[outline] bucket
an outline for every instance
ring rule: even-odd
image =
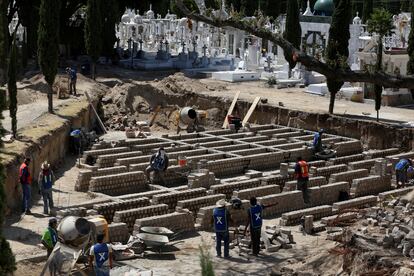
[[[178,163],[180,167],[183,167],[187,165],[187,159],[185,157],[181,157],[181,155],[178,159]]]

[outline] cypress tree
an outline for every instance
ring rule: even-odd
[[[362,19],[363,22],[366,23],[370,17],[373,11],[373,0],[364,0],[363,8]]]
[[[9,33],[8,28],[7,11],[7,7],[8,1],[6,0],[0,0],[0,86],[2,86],[6,81],[7,62],[8,50],[8,43]]]
[[[268,9],[266,12],[266,14],[274,19],[276,19],[281,13],[281,1],[279,0],[268,0],[268,5],[267,3]]]
[[[17,131],[17,116],[16,118],[17,110],[17,91],[16,80],[17,68],[16,70],[17,62],[17,51],[16,40],[16,36],[14,33],[13,38],[13,42],[11,48],[9,61],[8,72],[8,82],[9,104],[9,109],[11,121],[11,126],[13,137],[16,137]]]
[[[16,269],[15,262],[15,258],[10,247],[10,245],[7,240],[3,236],[2,231],[2,227],[0,227],[0,275],[9,275],[13,273]],[[3,164],[0,159],[0,225],[3,225],[4,220],[4,216],[6,197],[4,188],[5,184],[5,178],[6,180]],[[3,117],[2,112],[5,108],[6,104],[6,91],[0,88],[0,137],[3,137],[5,133],[1,123],[4,118]],[[0,148],[3,148],[3,143],[0,138]]]
[[[409,56],[409,60],[407,64],[407,74],[412,75],[414,75],[414,16],[414,1],[411,1],[410,5],[411,17],[412,18],[411,23],[411,28],[408,41],[408,45],[407,52]],[[414,89],[411,90],[412,97],[414,100]]]
[[[101,6],[101,1],[97,0],[87,0],[87,7],[85,27],[85,44],[88,55],[92,58],[92,78],[95,79],[96,77],[96,63],[101,53],[102,45],[102,28],[100,11],[101,11],[100,4]]]
[[[375,9],[371,16],[371,17],[368,21],[368,30],[370,33],[374,33],[378,35],[377,48],[377,58],[375,68],[376,72],[382,71],[382,65],[383,45],[382,41],[385,36],[391,33],[392,29],[394,28],[393,23],[392,14],[383,8],[379,9]],[[375,99],[375,109],[377,112],[377,122],[379,119],[379,111],[381,107],[382,86],[378,85],[374,85]]]
[[[115,0],[106,0],[102,1],[102,5],[103,25],[103,45],[102,43],[103,54],[108,58],[113,55],[114,45],[116,41],[115,25],[118,21],[117,14],[112,11],[118,10],[118,2]]]
[[[350,0],[335,0],[335,9],[332,17],[332,21],[329,33],[329,37],[326,55],[327,63],[334,69],[349,69],[347,61],[349,55],[348,46],[348,42],[350,38],[349,23],[351,19],[351,9],[349,9],[350,4]],[[343,81],[337,81],[327,78],[327,84],[330,94],[330,98],[329,113],[332,114],[333,112],[336,93],[338,92],[344,83]]]
[[[301,41],[301,27],[299,21],[299,6],[297,0],[291,0],[287,2],[287,11],[286,20],[285,31],[283,35],[285,39],[289,41],[296,49],[300,49]],[[296,61],[294,61],[290,53],[285,52],[284,55],[286,60],[289,64],[289,78],[290,76],[290,72],[296,65]]]
[[[401,3],[400,9],[402,12],[406,12],[410,11],[410,5],[409,0],[402,0]]]
[[[42,0],[39,12],[38,44],[38,56],[39,64],[46,81],[49,85],[48,98],[48,109],[49,113],[53,113],[53,90],[52,86],[56,76],[58,67],[59,47],[59,28],[60,0]]]

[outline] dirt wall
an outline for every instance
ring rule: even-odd
[[[30,157],[32,161],[29,167],[32,177],[36,180],[40,170],[41,163],[47,159],[54,169],[60,165],[68,151],[69,147],[70,132],[72,128],[76,128],[83,127],[90,130],[95,124],[96,118],[88,102],[85,99],[69,106],[63,106],[55,111],[55,115],[45,114],[35,120],[31,126],[26,128],[20,129],[19,133],[23,138],[5,145],[4,152],[1,153],[2,162],[5,168],[6,177],[5,184],[5,189],[7,202],[7,206],[9,210],[15,209],[19,210],[21,206],[21,187],[18,181],[18,173],[19,167],[25,156]],[[33,184],[32,194],[37,193],[37,184]],[[98,101],[97,98],[93,100],[95,109]]]

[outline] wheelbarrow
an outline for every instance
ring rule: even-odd
[[[162,235],[153,234],[145,233],[140,233],[136,235],[139,239],[143,241],[145,245],[145,248],[150,248],[154,250],[158,251],[158,253],[161,253],[162,248],[168,244],[169,240],[168,236]]]
[[[140,232],[145,233],[159,235],[163,235],[169,237],[167,238],[171,238],[174,234],[174,232],[167,228],[163,227],[152,227],[148,226],[146,227],[142,227],[140,228]]]

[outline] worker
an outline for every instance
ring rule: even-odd
[[[157,175],[158,175],[164,185],[163,173],[167,170],[169,163],[169,159],[163,147],[160,147],[158,151],[151,156],[150,161],[150,165],[145,169],[147,179],[150,183],[151,181],[150,176],[151,172],[153,172]]]
[[[405,185],[407,181],[407,172],[410,166],[411,167],[413,165],[411,160],[409,159],[400,159],[398,163],[397,163],[395,167],[396,175],[396,179],[397,187],[405,187]],[[401,186],[400,184],[401,182]]]
[[[31,188],[32,178],[30,174],[29,166],[30,162],[30,158],[26,157],[20,167],[19,172],[19,181],[22,187],[23,199],[23,212],[26,214],[30,214],[30,208]]]
[[[112,250],[111,246],[103,242],[104,238],[104,234],[98,234],[97,237],[97,243],[91,247],[89,255],[89,263],[90,267],[94,269],[96,276],[106,276],[110,275],[109,271],[112,269],[113,263],[112,254]]]
[[[57,229],[57,219],[55,218],[51,218],[50,217],[48,226],[42,237],[41,241],[44,246],[46,247],[47,251],[47,256],[49,257],[52,252],[54,247],[56,244],[58,240]]]
[[[44,214],[48,215],[48,206],[50,209],[54,208],[52,192],[52,186],[54,183],[54,176],[53,172],[50,168],[50,164],[46,161],[42,163],[41,168],[38,179],[38,183],[43,200],[44,204]]]
[[[305,204],[309,204],[308,181],[309,183],[309,168],[307,162],[301,157],[297,157],[297,162],[295,166],[295,176],[297,180],[297,190],[301,190]]]
[[[69,80],[69,94],[72,94],[72,90],[75,97],[77,95],[76,88],[77,76],[77,72],[76,68],[72,68],[68,67],[66,69],[66,73],[68,74]]]
[[[262,219],[262,212],[264,208],[267,208],[265,206],[257,204],[257,200],[255,197],[251,197],[250,200],[250,207],[248,210],[248,219],[244,233],[245,235],[247,230],[250,224],[250,231],[251,239],[252,251],[253,255],[257,256],[259,254],[260,250],[260,239],[261,235]]]
[[[322,151],[323,150],[322,139],[322,134],[324,133],[324,129],[320,129],[319,131],[314,134],[313,143],[313,147],[314,153],[318,153]]]
[[[223,198],[216,203],[217,208],[214,208],[213,213],[212,221],[214,225],[214,229],[216,233],[216,249],[217,257],[221,257],[221,242],[224,241],[224,258],[230,258],[229,251],[229,231],[228,229],[231,218],[230,214],[226,208],[226,203]]]

